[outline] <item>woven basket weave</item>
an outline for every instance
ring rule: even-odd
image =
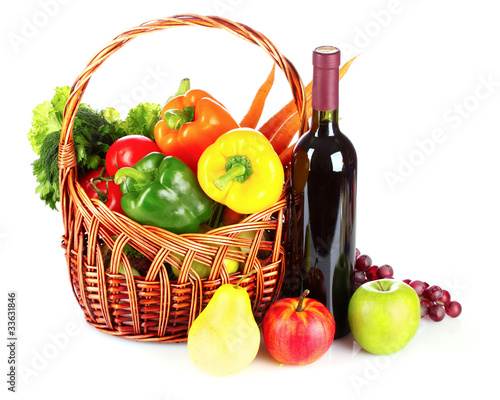
[[[285,272],[285,250],[283,245],[286,232],[286,199],[290,183],[285,183],[281,198],[269,209],[249,216],[240,223],[216,229],[204,234],[188,234],[178,235],[159,228],[140,225],[123,215],[113,212],[100,201],[89,198],[77,181],[76,161],[73,143],[72,127],[80,101],[92,75],[104,61],[129,41],[140,35],[179,26],[195,26],[222,29],[259,46],[267,52],[284,73],[290,85],[299,115],[305,116],[305,94],[302,82],[295,68],[264,35],[248,27],[223,18],[192,15],[178,15],[147,22],[119,35],[95,55],[74,83],[66,106],[59,149],[61,204],[64,228],[63,243],[72,289],[88,323],[106,333],[138,341],[177,342],[186,340],[189,327],[211,298],[216,289],[224,283],[234,283],[254,268],[257,272],[244,279],[241,284],[249,292],[256,320],[260,323],[266,310],[279,296]],[[152,261],[145,278],[133,276],[131,266],[123,250],[127,244]],[[209,278],[202,279],[189,267],[194,259],[212,266]],[[222,262],[225,258],[236,260],[245,265],[242,271],[229,275]],[[105,243],[111,250],[109,266],[105,267],[101,247]],[[235,237],[243,231],[257,231],[254,240]],[[168,265],[181,269],[177,280],[173,280],[168,272]],[[247,251],[234,251],[230,246],[235,246]],[[125,274],[118,273],[121,263]],[[307,123],[303,122],[301,134]]]

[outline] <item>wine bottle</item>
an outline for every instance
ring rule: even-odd
[[[351,141],[339,130],[338,115],[340,50],[331,46],[320,46],[313,51],[312,112],[310,130],[299,138],[294,148],[292,159],[291,179],[292,195],[290,224],[291,230],[292,267],[300,269],[301,284],[300,291],[310,289],[309,297],[316,299],[326,305],[333,314],[336,324],[335,339],[344,336],[350,331],[347,314],[348,306],[352,292],[355,256],[356,189],[357,182],[357,156]]]

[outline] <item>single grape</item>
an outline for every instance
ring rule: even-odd
[[[421,308],[421,318],[425,317],[427,315],[429,307],[428,306],[426,302],[422,301],[420,304]]]
[[[355,254],[356,260],[360,255],[360,250],[357,248],[356,247]]]
[[[446,303],[445,308],[446,314],[451,317],[454,318],[458,317],[461,313],[462,309],[461,304],[456,301],[451,301]]]
[[[432,285],[425,290],[424,295],[425,297],[431,301],[438,301],[443,295],[443,291],[440,287],[436,285]]]
[[[356,260],[355,265],[355,269],[362,271],[366,271],[371,267],[372,263],[372,261],[370,257],[366,255],[360,255]]]
[[[423,295],[425,291],[425,286],[423,282],[419,280],[415,280],[411,282],[410,285],[416,292],[419,297]]]
[[[378,266],[371,266],[366,272],[366,277],[367,281],[372,281],[377,279],[377,274]]]
[[[394,272],[392,267],[386,264],[381,266],[380,266],[377,271],[377,276],[380,280],[381,279],[393,277]]]
[[[354,273],[354,281],[357,282],[363,283],[366,281],[366,277],[364,272],[357,270],[355,270]]]
[[[443,293],[441,297],[438,301],[444,305],[445,305],[451,300],[451,296],[449,292],[447,290],[443,290],[442,293]]]
[[[436,322],[442,321],[446,315],[444,307],[440,305],[436,304],[432,304],[429,308],[428,314],[431,319]]]
[[[409,285],[410,285],[411,281],[411,279],[404,279],[403,282]]]
[[[354,282],[353,287],[353,291],[355,291],[364,283],[358,282]]]

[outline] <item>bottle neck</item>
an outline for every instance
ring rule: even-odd
[[[312,111],[311,127],[310,131],[317,136],[333,136],[339,132],[338,121],[338,109],[325,111],[313,110]]]

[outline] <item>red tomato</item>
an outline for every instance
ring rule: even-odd
[[[95,171],[91,170],[84,174],[78,181],[90,199],[100,199],[111,210],[119,213],[124,214],[121,205],[121,200],[122,194],[120,188],[120,186],[115,184],[112,179],[106,182],[107,181],[96,179],[100,177],[109,178],[105,173],[101,176],[101,172],[105,172],[103,167]],[[99,194],[92,185],[92,179],[95,178],[94,182],[96,187],[102,194],[101,199],[99,198]]]
[[[264,316],[262,327],[264,342],[271,356],[281,363],[288,365],[303,365],[310,364],[318,360],[326,353],[333,343],[335,331],[335,321],[330,311],[320,302],[313,299],[305,298],[306,292],[299,298],[284,298],[271,305]],[[301,311],[298,307],[302,298]]]
[[[160,152],[160,150],[156,143],[151,139],[147,137],[139,135],[131,135],[120,138],[111,145],[106,154],[106,171],[109,176],[113,176],[119,168],[126,167],[131,167],[137,163],[141,159],[148,154],[152,152]]]

